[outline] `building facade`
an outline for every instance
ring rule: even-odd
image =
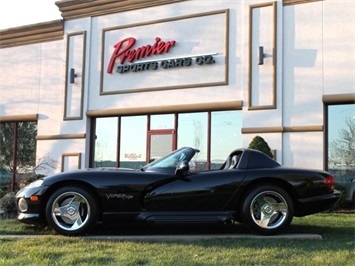
[[[182,146],[191,146],[201,150],[200,161],[204,169],[217,168],[234,148],[247,147],[253,138],[258,135],[264,138],[274,152],[276,161],[289,166],[325,169],[349,169],[355,165],[347,162],[347,157],[335,156],[339,150],[355,149],[354,135],[347,138],[343,135],[355,122],[355,1],[280,0],[276,1],[251,0],[229,1],[168,0],[86,1],[61,0],[56,3],[64,19],[0,31],[0,123],[33,122],[37,124],[36,143],[36,158],[47,156],[60,164],[56,172],[87,167],[113,166],[138,168],[151,160]],[[341,146],[344,142],[349,141],[348,146]]]

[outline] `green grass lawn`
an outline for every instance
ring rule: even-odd
[[[222,239],[179,241],[154,241],[150,240],[130,241],[126,240],[118,241],[109,240],[101,241],[77,237],[65,237],[57,235],[49,229],[41,229],[21,224],[15,220],[0,220],[0,259],[0,265],[152,265],[268,265],[355,265],[355,214],[324,213],[294,219],[286,234],[320,234],[323,240],[282,239]],[[166,227],[140,228],[136,227],[120,228],[105,227],[96,229],[92,234],[137,234],[141,235],[158,234],[224,234],[250,234],[242,225],[224,227]],[[15,239],[5,238],[1,236],[14,234],[43,235],[42,237],[35,237]]]

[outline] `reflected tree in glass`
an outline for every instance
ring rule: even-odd
[[[334,140],[329,143],[329,159],[328,163],[330,168],[348,168],[355,169],[355,119],[348,117],[344,119],[345,127],[339,130],[338,135],[338,139]]]

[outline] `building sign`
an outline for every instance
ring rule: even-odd
[[[174,89],[194,87],[226,85],[228,76],[228,51],[227,47],[228,39],[228,9],[218,11],[167,19],[139,24],[104,29],[102,39],[100,93],[101,95],[108,94]]]
[[[169,53],[171,47],[175,46],[176,41],[175,40],[164,42],[161,38],[157,37],[154,44],[142,46],[135,49],[133,47],[136,41],[132,36],[121,41],[114,45],[115,49],[112,54],[107,69],[107,73],[112,74],[117,60],[119,64],[114,71],[121,74],[131,72],[138,72],[150,70],[157,70],[158,68],[167,69],[185,67],[189,67],[194,63],[199,65],[216,63],[212,55],[204,55],[176,58],[168,58],[156,61],[156,60],[145,61],[137,63],[132,62],[158,54]],[[124,64],[126,61],[133,64]]]
[[[166,42],[162,41],[161,38],[157,37],[153,45],[147,45],[140,47],[136,49],[133,49],[133,45],[134,45],[137,39],[130,37],[120,41],[114,45],[115,49],[112,55],[107,69],[107,73],[112,73],[113,67],[115,62],[118,57],[120,64],[124,64],[126,60],[131,63],[142,58],[145,58],[157,54],[168,53],[171,47],[175,45],[175,40]],[[148,66],[149,68],[149,63]],[[121,71],[116,71],[119,72]]]

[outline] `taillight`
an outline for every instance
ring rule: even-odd
[[[330,189],[333,190],[335,189],[335,184],[334,186],[335,180],[333,176],[328,176],[324,179],[323,183],[329,186]]]

